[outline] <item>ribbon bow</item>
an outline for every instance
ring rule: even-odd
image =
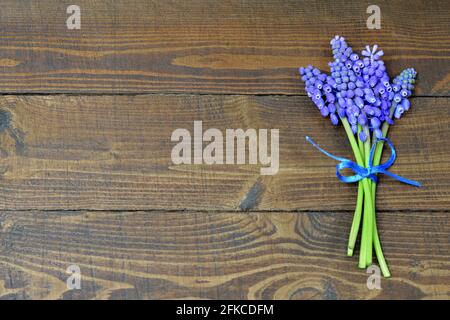
[[[376,183],[378,182],[377,174],[385,174],[403,183],[418,187],[421,187],[421,183],[413,180],[407,179],[398,175],[391,173],[387,169],[392,166],[396,158],[396,152],[393,144],[388,138],[380,138],[372,145],[369,157],[368,167],[363,167],[348,159],[336,156],[326,151],[313,141],[310,137],[306,136],[306,140],[321,152],[331,158],[341,162],[336,165],[336,177],[342,182],[347,183],[351,183],[359,181],[365,178],[368,178],[372,180]],[[377,142],[386,142],[389,146],[391,150],[391,156],[386,162],[376,166],[373,166],[373,155]],[[345,176],[340,173],[340,171],[346,168],[351,169],[355,174],[351,176]]]

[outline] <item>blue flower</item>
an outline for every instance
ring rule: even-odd
[[[384,55],[384,52],[380,50],[377,53],[378,45],[375,44],[372,48],[372,49],[367,45],[365,49],[365,50],[362,51],[362,55],[367,57],[370,58],[370,59],[372,63],[379,59],[380,57]]]
[[[330,75],[325,74],[318,69],[311,66],[299,68],[300,77],[305,83],[305,90],[316,106],[324,117],[329,117],[333,125],[337,125],[340,118],[346,118],[351,125],[354,133],[356,133],[358,124],[370,131],[373,131],[376,137],[382,137],[380,128],[383,123],[393,124],[392,118],[399,118],[411,107],[408,99],[411,95],[416,75],[415,70],[411,68],[405,70],[391,82],[384,63],[381,58],[384,54],[375,43],[374,47],[366,46],[359,56],[347,43],[343,36],[335,36],[330,42],[332,52],[334,60],[328,64],[330,68]],[[362,133],[359,138],[366,139],[366,133]]]
[[[409,68],[402,71],[399,76],[396,77],[393,81],[393,89],[396,93],[393,100],[396,104],[394,114],[394,118],[398,119],[402,116],[405,111],[409,110],[410,106],[409,98],[411,95],[414,88],[415,79],[417,75],[417,73],[413,68]]]

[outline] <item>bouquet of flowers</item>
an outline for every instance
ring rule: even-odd
[[[387,170],[395,160],[396,154],[392,143],[386,138],[389,126],[394,124],[394,119],[399,119],[410,107],[409,97],[411,96],[416,76],[415,70],[411,68],[403,70],[391,83],[384,63],[381,59],[384,51],[378,50],[377,44],[372,47],[366,46],[360,55],[354,52],[342,36],[337,36],[330,41],[334,60],[328,64],[331,72],[329,76],[313,66],[301,67],[299,71],[307,94],[324,117],[329,117],[333,125],[342,124],[348,137],[356,162],[335,156],[322,149],[308,137],[305,138],[322,152],[340,162],[336,168],[336,175],[343,182],[358,182],[358,193],[353,221],[349,236],[347,254],[352,257],[360,227],[362,229],[360,246],[359,267],[365,268],[371,265],[374,251],[383,275],[389,278],[390,272],[383,254],[376,223],[375,197],[376,193],[377,174],[386,174],[402,182],[420,187],[419,183],[393,174]],[[391,150],[391,156],[387,162],[380,164],[383,147],[383,142],[387,142]],[[356,174],[352,176],[345,176],[340,173],[343,168],[349,168]]]

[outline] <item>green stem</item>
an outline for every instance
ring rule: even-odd
[[[360,153],[362,157],[363,163],[365,160],[364,144],[359,137],[360,133],[362,130],[362,129],[361,125],[358,125],[358,145]]]
[[[377,258],[379,264],[384,277],[390,277],[391,275],[385,259],[383,254],[379,237],[376,224],[376,216],[374,213],[374,231],[373,238],[375,251]],[[381,143],[376,146],[374,154],[373,165],[375,166],[380,164],[383,148],[383,144]],[[382,128],[382,136],[386,138],[389,128],[389,124],[386,122],[384,122]],[[372,184],[373,206],[375,209],[376,197],[376,186],[375,182]],[[393,103],[390,110],[390,118],[392,118],[394,112],[397,104]]]
[[[372,221],[373,209],[369,206],[369,202],[373,206],[372,196],[364,191],[364,207],[363,220],[361,242],[361,246],[359,260],[359,267],[364,268],[368,266],[372,263],[371,259],[372,255],[372,238],[373,230]],[[364,145],[365,161],[364,166],[368,167],[369,158],[370,150],[370,139],[368,127],[364,127],[364,132],[368,138],[365,140]],[[371,182],[368,178],[367,180],[370,189],[371,185]]]
[[[348,244],[347,253],[348,256],[352,256],[355,247],[356,241],[360,226],[362,212],[363,202],[364,191],[362,182],[358,182],[358,192],[356,206],[351,228],[349,236],[349,240]]]
[[[360,268],[364,268],[368,266],[366,262],[367,253],[368,245],[368,234],[367,232],[369,227],[368,224],[368,220],[367,215],[370,210],[369,207],[369,203],[372,203],[371,199],[369,199],[365,191],[364,193],[364,207],[363,220],[361,236],[360,250],[359,261],[358,265]]]
[[[365,251],[366,255],[365,259],[366,263],[366,266],[370,266],[372,264],[373,234],[373,217],[375,213],[373,203],[373,199],[370,193],[369,195],[365,195],[365,201],[369,202],[372,204],[371,208],[367,207],[368,210],[364,209],[364,221],[368,221],[364,225],[366,228],[366,244],[365,242],[366,247]],[[369,157],[371,146],[370,137],[370,133],[368,127],[365,127],[364,130],[366,134],[367,138],[364,143],[365,155],[365,168],[369,167],[369,162],[370,158]],[[372,186],[372,181],[368,179],[367,180],[370,187]]]
[[[373,226],[374,224],[373,232],[373,238],[375,253],[382,272],[384,277],[390,277],[391,275],[387,264],[383,254],[381,245],[377,229],[376,219],[376,215],[374,211],[373,220]],[[374,155],[373,165],[379,165],[381,158],[383,148],[383,144],[379,143],[376,147]],[[373,183],[372,185],[373,205],[375,209],[376,199],[376,187],[377,187],[375,183]],[[390,125],[385,122],[382,127],[382,131],[383,137],[386,137]]]
[[[373,164],[377,166],[380,162],[383,149],[383,145],[384,144],[380,143],[376,146],[373,159]],[[389,124],[385,121],[382,126],[382,135],[385,139],[386,138],[389,128]],[[397,103],[393,103],[391,107],[389,117],[392,118],[394,112],[397,105]],[[373,186],[373,191],[375,188],[375,186]],[[376,141],[376,139],[373,140]]]
[[[374,215],[374,224],[373,239],[376,256],[382,272],[383,276],[387,278],[391,276],[389,269],[383,254],[379,237],[376,225],[376,215]]]
[[[342,123],[347,135],[356,159],[358,165],[363,166],[365,165],[363,158],[359,150],[358,145],[355,138],[347,119],[341,118]],[[362,182],[365,195],[365,199],[369,199],[369,201],[366,201],[367,211],[373,212],[373,203],[372,198],[371,187],[369,184],[369,179],[365,178],[365,179],[361,180]],[[359,267],[363,268],[366,267],[365,260],[364,258],[364,263],[359,262]]]
[[[346,118],[341,118],[341,121],[348,137],[350,143],[356,159],[358,165],[363,166],[364,166],[364,162],[360,152],[359,151],[358,145],[355,138],[349,123],[348,122]]]
[[[349,240],[348,244],[347,253],[348,256],[352,256],[355,247],[356,241],[360,226],[362,212],[363,202],[363,197],[364,193],[362,181],[358,181],[358,192],[354,215],[350,232],[349,236]],[[364,150],[362,141],[358,137],[358,143],[359,150],[364,162]],[[361,131],[361,126],[358,126],[358,136]]]
[[[376,147],[375,146],[375,150],[373,158],[373,165],[378,165],[380,162],[383,149],[383,143],[378,143]],[[382,134],[384,138],[388,135],[387,134],[389,128],[389,124],[386,122],[384,122],[382,126]],[[375,185],[371,188],[375,189]],[[374,138],[374,142],[376,141]]]

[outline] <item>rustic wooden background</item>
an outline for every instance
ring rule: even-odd
[[[172,298],[281,299],[366,299],[377,298],[448,299],[450,295],[450,270],[449,209],[450,205],[449,126],[450,88],[450,3],[446,1],[377,1],[382,13],[382,30],[367,30],[366,25],[368,2],[333,1],[237,0],[207,1],[103,1],[75,0],[81,8],[82,30],[66,30],[66,7],[74,1],[28,1],[0,0],[0,297],[6,299]],[[357,258],[346,258],[346,242],[356,195],[356,186],[339,183],[334,177],[334,162],[320,154],[303,140],[307,133],[332,152],[351,157],[342,128],[334,128],[319,115],[305,95],[296,68],[312,63],[325,70],[330,59],[329,40],[336,34],[344,35],[355,49],[376,42],[382,47],[391,77],[407,66],[416,67],[419,77],[412,109],[389,133],[400,154],[393,171],[424,183],[424,188],[412,188],[382,177],[378,201],[380,233],[393,278],[382,281],[382,291],[366,289],[367,273],[356,268]],[[176,128],[192,126],[194,120],[203,120],[204,127],[229,128],[280,128],[280,172],[274,176],[259,176],[259,166],[172,166],[170,134]],[[66,289],[66,267],[77,263],[82,269],[82,290]]]

